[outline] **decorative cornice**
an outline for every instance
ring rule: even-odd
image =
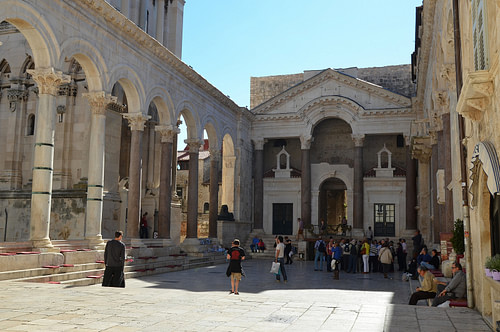
[[[15,102],[26,101],[28,97],[28,90],[20,89],[7,89],[7,97],[10,102]]]
[[[27,72],[31,75],[33,79],[37,84],[39,90],[39,94],[50,94],[54,96],[58,95],[60,85],[70,82],[71,78],[69,75],[65,75],[60,71],[55,71],[54,68],[43,68],[41,69],[28,69]]]
[[[411,107],[411,102],[409,98],[397,94],[370,83],[352,77],[332,69],[327,69],[303,82],[274,97],[255,108],[252,112],[255,114],[265,114],[276,108],[290,99],[304,92],[312,89],[323,82],[332,79],[354,88],[363,90],[371,94],[376,95],[384,99],[401,105],[404,107]]]
[[[181,74],[185,78],[189,80],[201,88],[223,105],[235,112],[249,112],[246,108],[239,106],[233,101],[212,85],[204,78],[177,57],[163,45],[144,31],[104,0],[79,0],[76,5],[73,0],[69,1],[64,1],[76,10],[82,11],[81,7],[86,6],[86,10],[90,10],[94,12],[96,17],[101,17],[106,21],[107,25],[112,27],[117,31],[126,33],[128,38],[138,43],[143,52],[150,52],[164,62]]]

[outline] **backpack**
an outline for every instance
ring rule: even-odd
[[[324,242],[325,241],[320,241],[318,248],[318,251],[324,253],[326,252],[326,248]]]
[[[351,255],[357,255],[357,246],[355,245],[350,244],[352,245],[350,245],[351,249]]]
[[[344,247],[344,252],[350,252],[350,249],[351,245],[350,244],[346,244]]]

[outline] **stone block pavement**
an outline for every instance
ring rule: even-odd
[[[292,265],[287,265],[288,283],[276,282],[274,276],[269,273],[271,261],[251,260],[243,263],[246,275],[240,286],[240,295],[229,295],[230,281],[225,275],[226,264],[126,280],[126,288],[104,288],[99,285],[71,287],[54,284],[40,284],[4,281],[0,282],[0,331],[118,331],[122,332],[135,331],[288,331],[426,331],[492,331],[478,312],[467,308],[428,308],[422,300],[419,306],[407,306],[411,287],[395,273],[393,279],[384,279],[380,273],[366,274],[347,274],[341,271],[340,280],[333,280],[331,273],[314,271],[313,262],[296,262]]]

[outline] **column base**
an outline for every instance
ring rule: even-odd
[[[99,236],[88,237],[85,239],[89,241],[88,242],[89,248],[95,250],[104,250],[105,248],[105,244],[100,234]]]
[[[49,238],[45,238],[45,239],[36,240],[32,240],[32,248],[35,249],[41,249],[42,252],[43,250],[44,249],[50,249],[54,248],[50,239]]]

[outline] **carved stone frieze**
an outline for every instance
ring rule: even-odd
[[[71,79],[69,75],[65,75],[60,71],[55,71],[54,68],[43,68],[41,69],[28,69],[27,72],[31,75],[33,79],[37,84],[40,94],[50,94],[54,96],[58,95],[60,85],[65,83],[69,83]]]
[[[63,84],[60,86],[58,94],[61,96],[69,96],[76,97],[78,89],[78,87],[76,83],[72,82],[68,84]]]

